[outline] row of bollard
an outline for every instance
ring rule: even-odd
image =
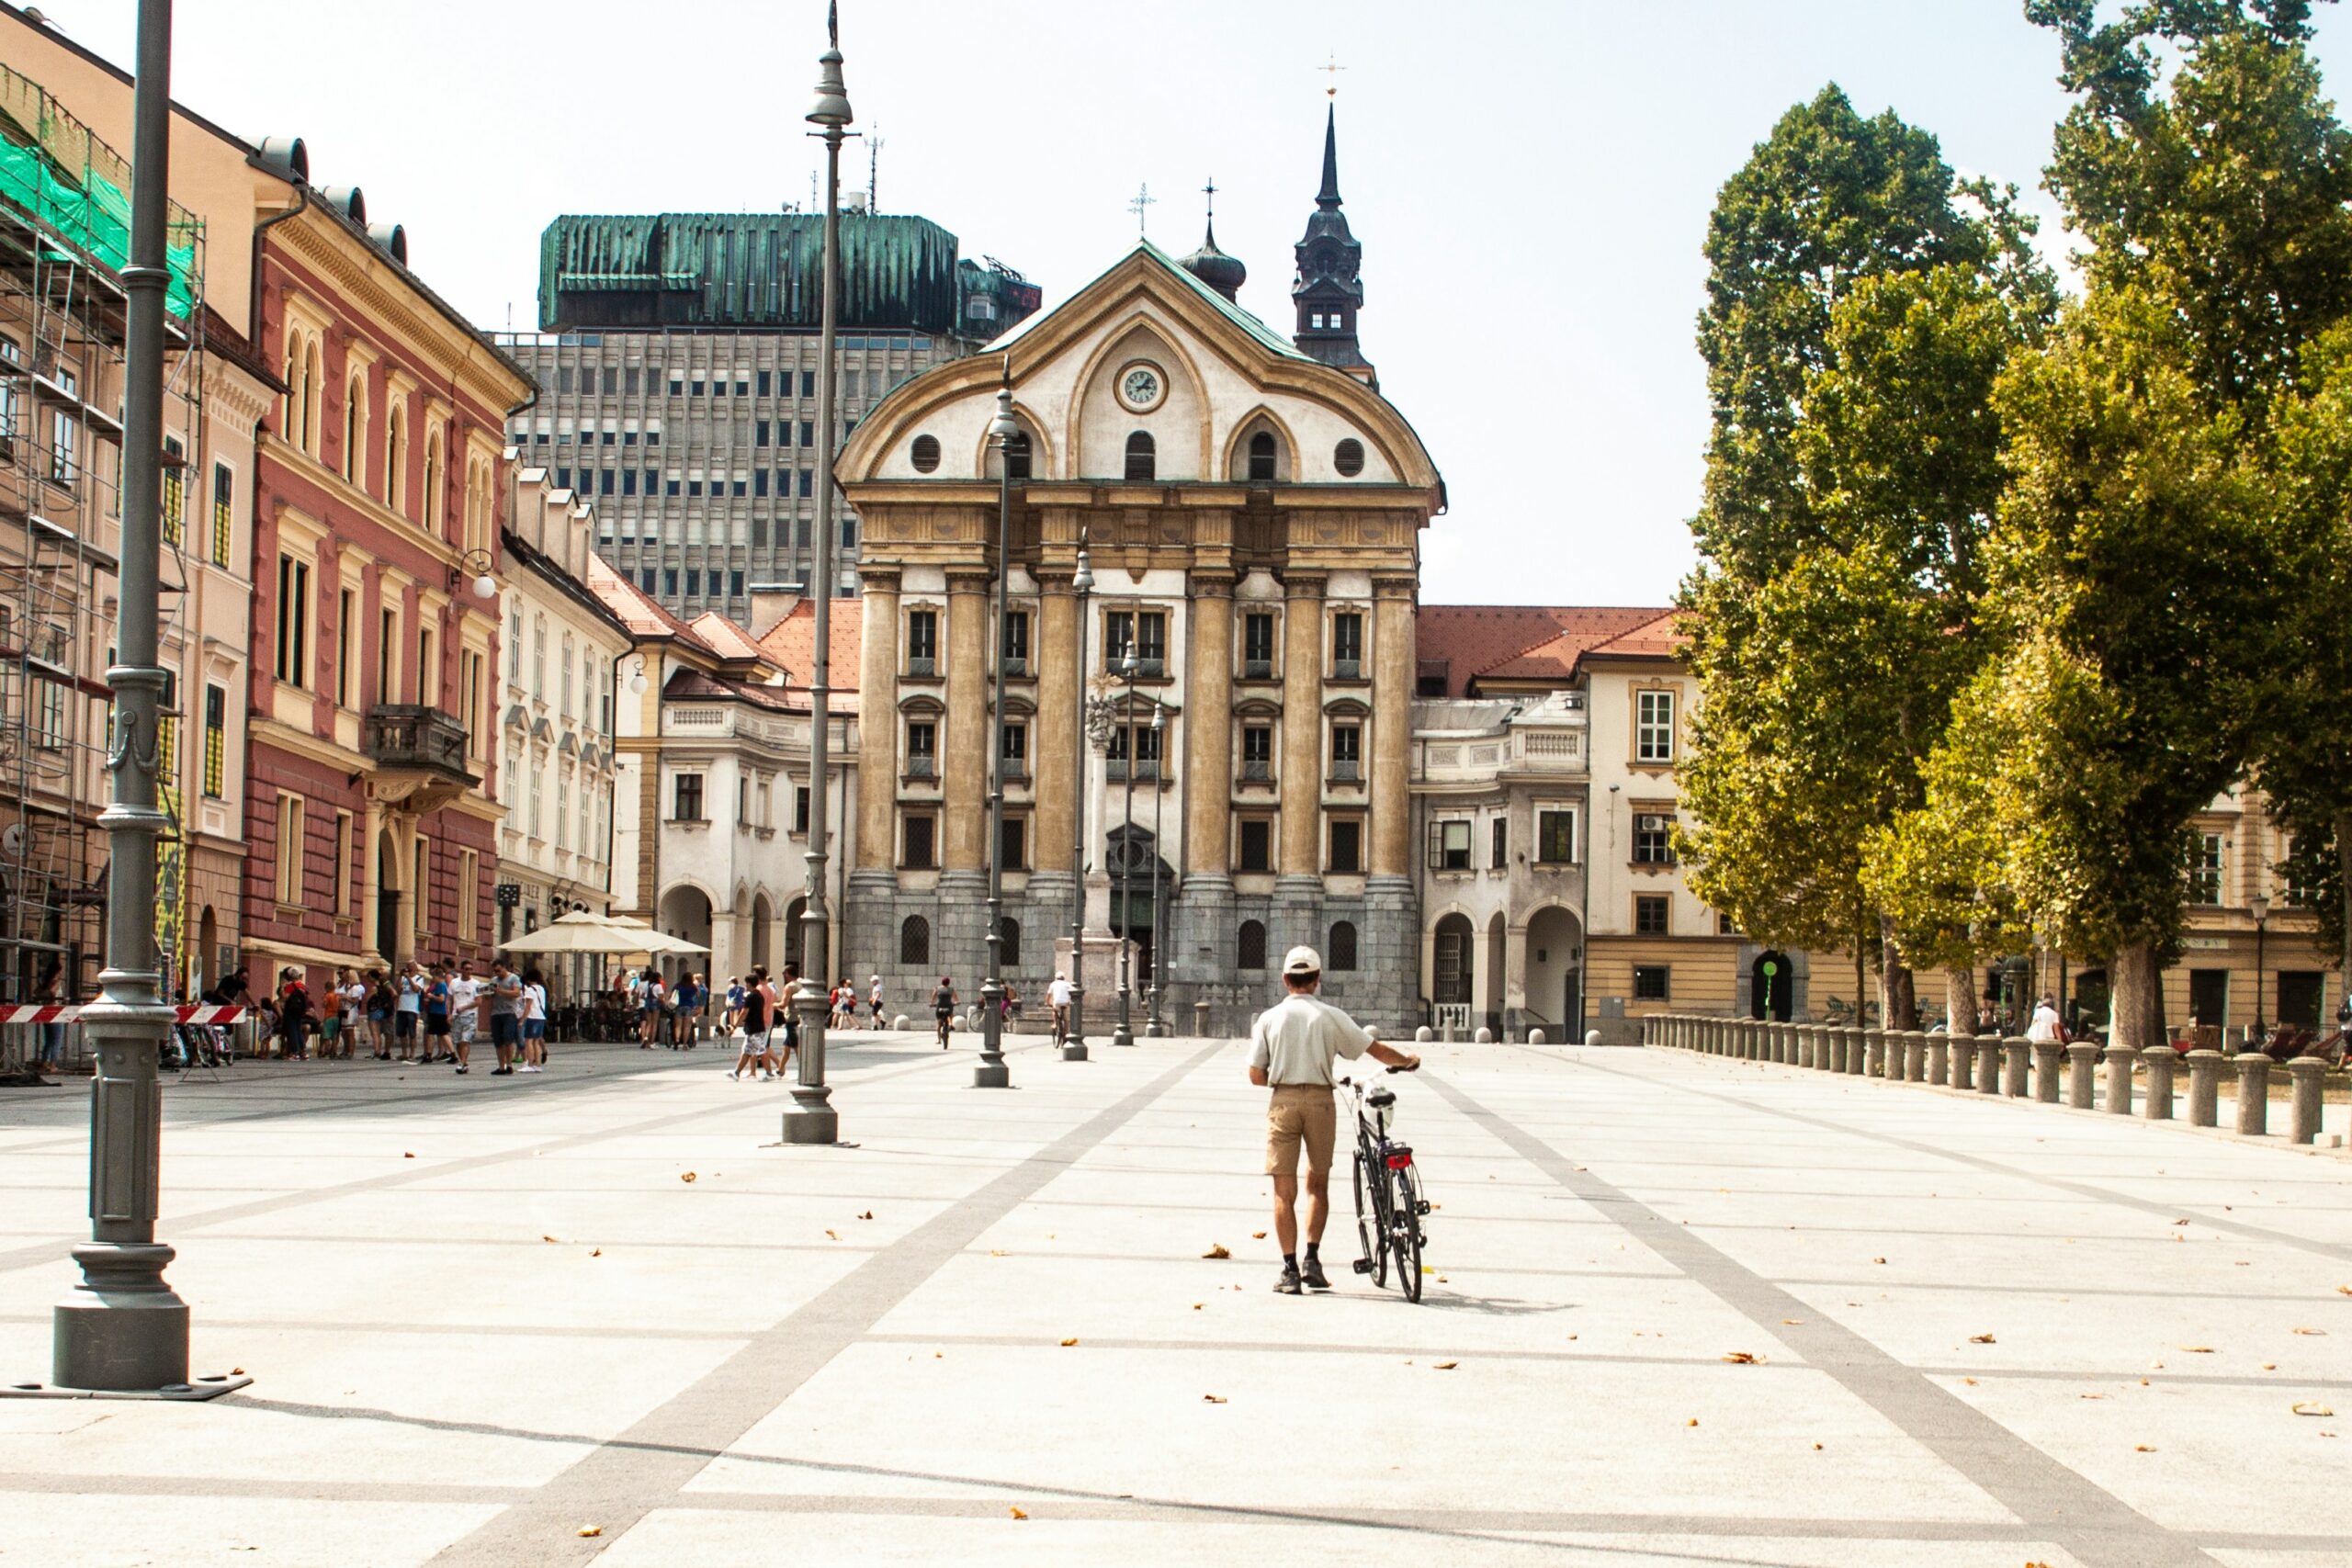
[[[2188,1121],[2195,1126],[2217,1126],[2219,1085],[2225,1067],[2237,1073],[2236,1133],[2246,1135],[2267,1135],[2272,1058],[2258,1052],[2225,1055],[2210,1048],[2179,1054],[2167,1045],[2134,1050],[2119,1044],[2030,1043],[2020,1037],[1973,1036],[1686,1014],[1654,1014],[1642,1020],[1644,1044],[1896,1081],[1922,1083],[2087,1110],[2094,1108],[2097,1074],[2104,1067],[2106,1111],[2129,1116],[2134,1110],[2134,1064],[2144,1067],[2148,1082],[2137,1110],[2147,1120],[2169,1120],[2175,1115],[2177,1065],[2185,1059],[2188,1068]],[[2290,1137],[2296,1144],[2313,1145],[2321,1130],[2325,1062],[2299,1057],[2285,1064],[2292,1083]]]

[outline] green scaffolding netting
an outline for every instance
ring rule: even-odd
[[[11,200],[71,240],[96,260],[118,273],[129,264],[130,202],[126,194],[113,183],[93,174],[86,188],[61,177],[49,159],[37,149],[0,141],[0,197]],[[166,248],[168,274],[167,310],[175,317],[187,318],[194,307],[195,247],[192,243]]]

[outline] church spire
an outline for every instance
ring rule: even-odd
[[[1296,314],[1295,343],[1303,354],[1346,371],[1376,387],[1376,378],[1358,343],[1356,317],[1364,298],[1360,275],[1362,244],[1353,237],[1342,210],[1337,175],[1335,106],[1328,112],[1320,187],[1304,235],[1295,249],[1296,264],[1293,293]]]

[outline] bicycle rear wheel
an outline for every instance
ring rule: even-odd
[[[1395,1171],[1391,1245],[1394,1251],[1404,1292],[1408,1301],[1419,1302],[1422,1294],[1422,1238],[1417,1174],[1409,1166]]]
[[[1382,1201],[1385,1190],[1374,1168],[1368,1167],[1364,1150],[1359,1145],[1353,1159],[1353,1189],[1361,1254],[1370,1259],[1374,1286],[1385,1286],[1388,1241]]]

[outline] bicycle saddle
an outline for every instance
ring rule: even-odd
[[[1393,1091],[1385,1088],[1372,1089],[1365,1097],[1368,1104],[1376,1107],[1384,1107],[1395,1103],[1396,1097]]]

